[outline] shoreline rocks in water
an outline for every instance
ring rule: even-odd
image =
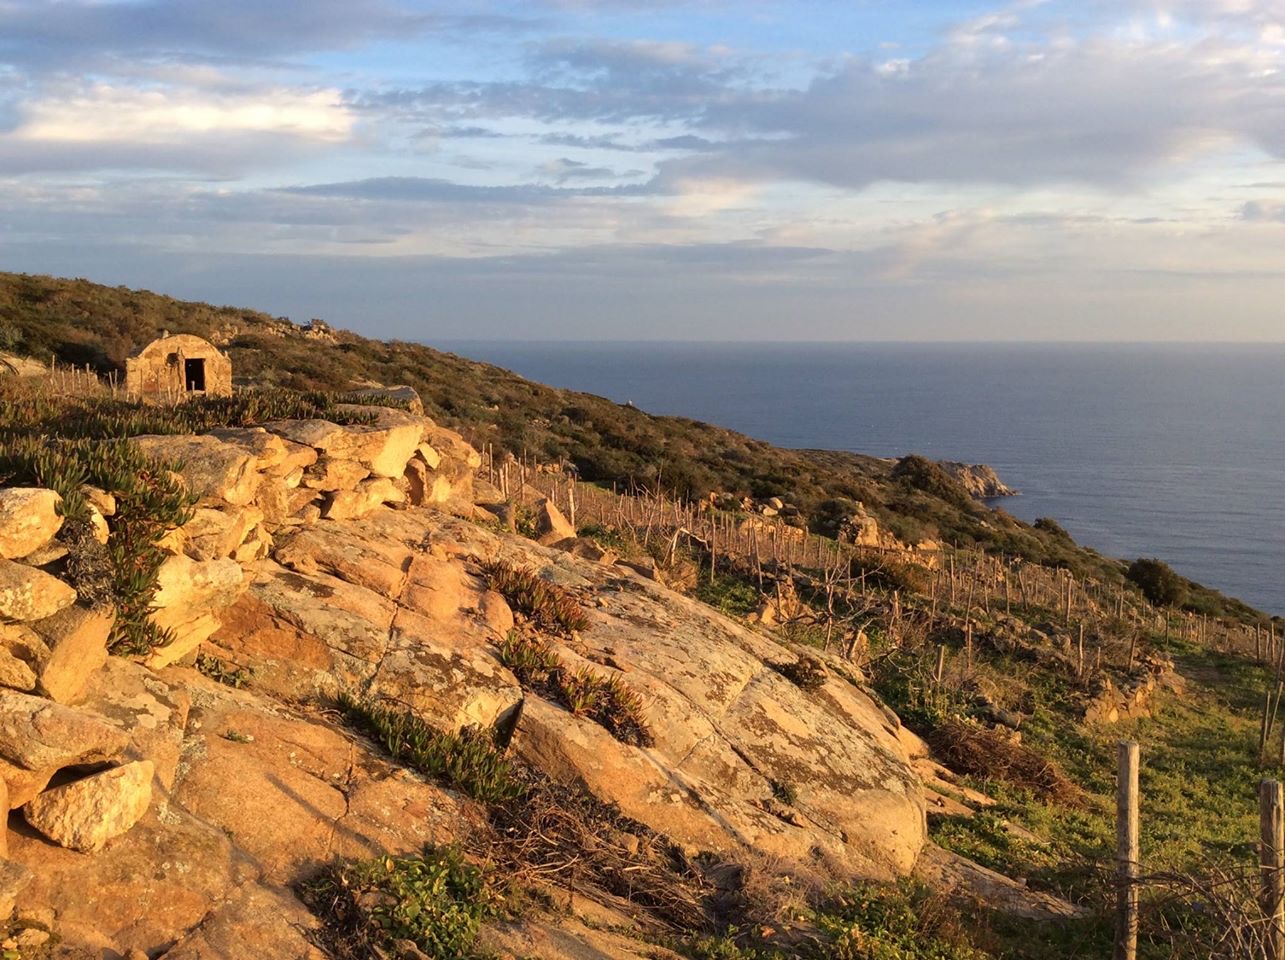
[[[1009,487],[1000,478],[994,468],[984,464],[970,464],[954,461],[939,461],[940,465],[974,497],[980,499],[987,499],[1019,495],[1020,491]]]

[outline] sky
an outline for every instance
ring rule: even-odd
[[[374,336],[409,339],[1285,341],[1285,0],[799,0],[442,0],[0,0],[0,270],[73,276],[333,323]]]

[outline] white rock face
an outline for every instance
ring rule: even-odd
[[[48,544],[61,528],[64,519],[56,512],[62,499],[55,491],[41,488],[0,488],[0,558],[13,559],[28,556]]]
[[[255,468],[256,456],[247,448],[208,436],[143,436],[131,438],[129,443],[145,455],[163,461],[177,461],[181,466],[180,473],[188,489],[204,503],[226,503],[242,507],[252,501],[261,477]]]
[[[82,852],[94,852],[106,845],[108,841],[129,831],[147,811],[151,800],[154,767],[151,761],[142,760],[120,766],[44,791],[23,808],[27,822],[49,839],[62,846]]]
[[[646,749],[621,743],[596,724],[528,691],[512,748],[554,778],[574,782],[685,846],[732,852],[743,844],[784,859],[807,859],[818,848],[855,874],[879,878],[909,872],[927,838],[923,793],[891,719],[866,692],[835,674],[820,691],[803,692],[769,666],[784,654],[777,643],[667,589],[641,580],[622,585],[619,570],[487,530],[431,510],[375,508],[367,517],[281,533],[271,560],[251,567],[249,589],[211,642],[254,671],[256,687],[290,698],[345,684],[402,703],[444,730],[476,723],[485,729],[510,714],[524,694],[495,654],[494,640],[506,632],[486,588],[466,558],[501,557],[578,592],[592,593],[591,629],[557,649],[566,664],[617,676],[642,699],[656,743]],[[797,790],[797,804],[788,810],[773,802],[773,782],[787,782]]]

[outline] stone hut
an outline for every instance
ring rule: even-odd
[[[155,340],[126,360],[126,392],[130,398],[157,401],[176,401],[194,394],[226,397],[232,393],[231,359],[204,339],[193,335],[169,335],[167,331],[160,339]]]

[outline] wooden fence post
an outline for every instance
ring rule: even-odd
[[[1271,960],[1285,960],[1285,790],[1279,780],[1262,780],[1259,785],[1260,841],[1260,862],[1262,869],[1262,909],[1270,924],[1266,932],[1266,956]]]
[[[1122,741],[1118,749],[1117,851],[1117,909],[1113,960],[1136,960],[1138,932],[1139,821],[1139,778],[1140,752],[1138,742]]]

